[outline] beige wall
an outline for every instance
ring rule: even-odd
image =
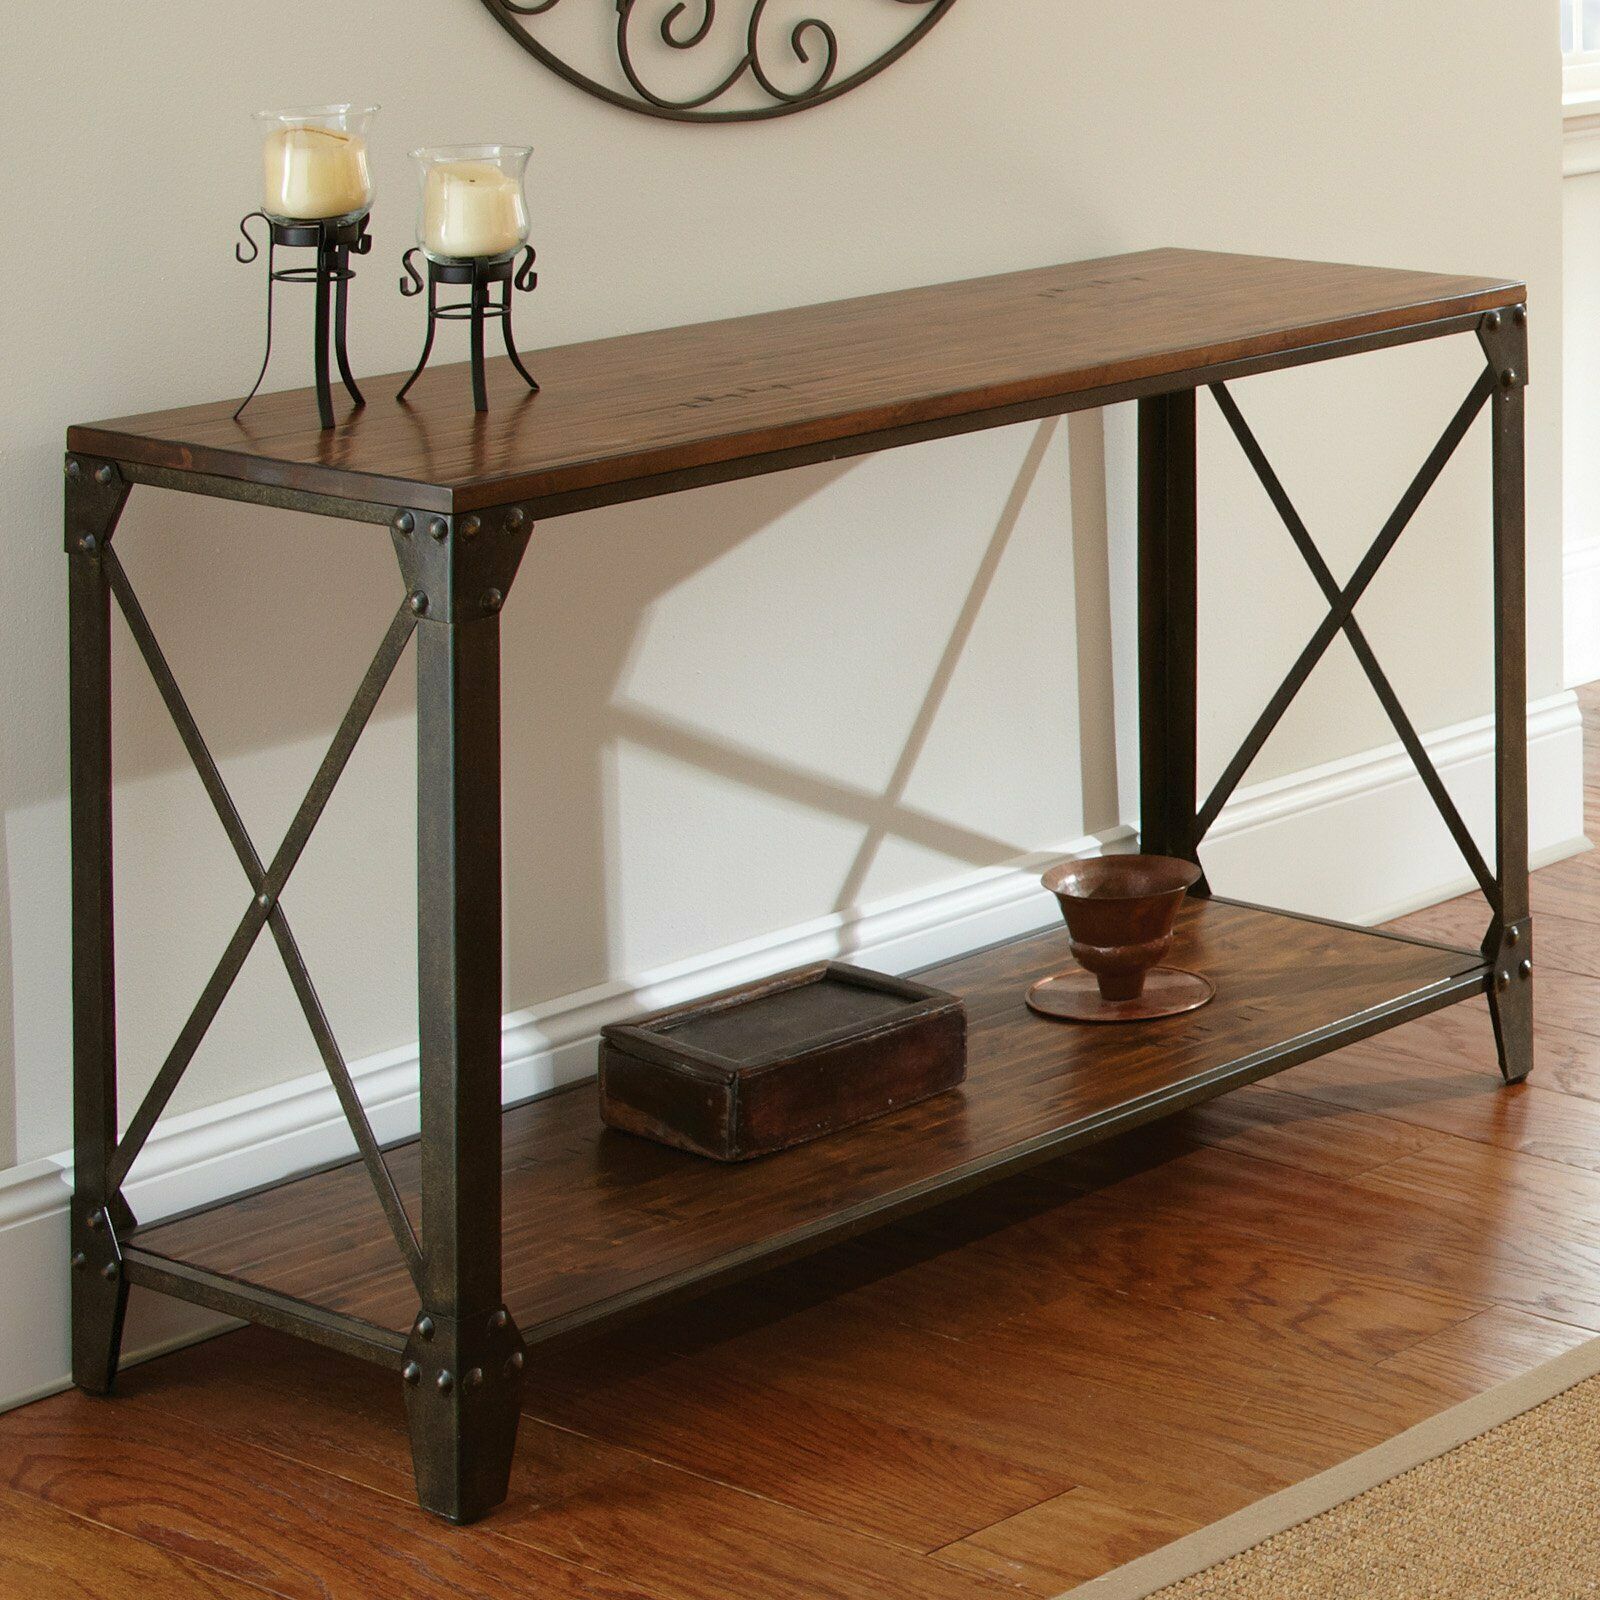
[[[1600,170],[1595,170],[1594,135],[1586,132],[1568,141],[1568,154],[1579,153],[1563,186],[1564,242],[1564,558],[1565,576],[1564,639],[1567,682],[1578,684],[1600,679],[1600,447],[1600,225]]]
[[[419,326],[392,281],[411,223],[411,144],[493,136],[530,141],[542,287],[520,310],[530,346],[1166,243],[1527,277],[1534,315],[1530,513],[1531,694],[1560,684],[1560,215],[1556,39],[1495,0],[1416,8],[1364,0],[1316,9],[1263,0],[1134,8],[1052,0],[964,0],[919,48],[876,83],[826,109],[761,126],[687,129],[627,115],[582,97],[533,65],[473,0],[65,7],[21,0],[8,27],[6,128],[22,158],[0,172],[8,254],[54,265],[14,269],[3,312],[8,381],[0,395],[7,580],[0,915],[0,1163],[61,1148],[69,1139],[60,438],[67,422],[243,391],[258,356],[261,276],[231,263],[234,221],[254,203],[250,109],[277,102],[377,99],[377,247],[356,284],[353,347],[363,373],[408,363]],[[1056,844],[1128,814],[1129,418],[1115,414],[941,444],[550,524],[537,536],[507,610],[508,1004],[523,1004]],[[371,529],[137,494],[118,541],[252,825],[274,842],[398,594],[390,554]],[[148,1080],[245,903],[241,878],[146,684],[130,669],[118,678],[125,1079]],[[410,704],[397,682],[286,897],[341,1040],[355,1057],[414,1037],[409,908]],[[1338,572],[1348,571],[1472,377],[1470,340],[1242,384],[1239,394]],[[1204,432],[1204,755],[1214,773],[1321,611],[1288,543],[1210,417]],[[1484,440],[1456,462],[1366,603],[1370,632],[1424,729],[1487,710]],[[180,1104],[199,1105],[315,1067],[286,983],[263,947],[201,1054]],[[1259,769],[1281,773],[1384,742],[1387,727],[1343,658],[1321,670]],[[300,382],[289,319],[276,383]],[[1113,737],[1113,656],[1125,712]]]

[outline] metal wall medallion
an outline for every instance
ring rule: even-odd
[[[489,11],[526,50],[559,76],[594,96],[633,111],[672,120],[708,122],[750,121],[790,114],[834,99],[872,78],[904,54],[944,16],[956,0],[803,0],[727,0],[719,16],[718,0],[483,0]]]

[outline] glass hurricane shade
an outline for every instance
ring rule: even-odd
[[[352,220],[369,211],[374,196],[367,151],[367,130],[378,107],[341,105],[259,112],[255,117],[264,134],[262,148],[264,194],[262,210],[275,221]]]
[[[430,258],[446,262],[503,257],[515,253],[527,240],[529,226],[523,179],[532,148],[502,143],[429,147],[412,151],[419,177],[418,242]]]

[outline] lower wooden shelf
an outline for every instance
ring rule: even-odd
[[[1480,955],[1222,901],[1193,900],[1183,908],[1171,960],[1214,979],[1217,999],[1191,1015],[1125,1027],[1083,1026],[1038,1019],[1023,1004],[1029,981],[1070,964],[1064,928],[1012,941],[926,971],[926,981],[964,996],[969,1012],[969,1078],[963,1087],[862,1127],[753,1163],[727,1167],[601,1127],[592,1082],[570,1086],[507,1109],[503,1126],[504,1200],[504,1298],[530,1345],[591,1328],[640,1307],[840,1238],[1067,1147],[1089,1143],[1482,991],[1489,973]],[[380,1360],[397,1361],[418,1301],[361,1164],[353,1161],[135,1231],[126,1254],[131,1281],[281,1326]],[[413,1140],[388,1151],[396,1183],[416,1222],[419,1149]]]

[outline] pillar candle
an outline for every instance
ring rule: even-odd
[[[516,250],[526,237],[527,226],[521,183],[491,161],[442,162],[427,169],[422,206],[422,242],[431,255],[455,259],[497,256]]]
[[[271,133],[264,143],[265,212],[273,216],[307,220],[347,216],[365,210],[370,203],[371,189],[365,140],[351,133],[312,126],[288,126]]]

